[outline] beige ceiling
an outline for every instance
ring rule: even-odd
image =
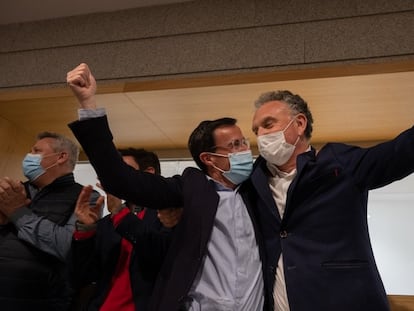
[[[362,144],[390,139],[413,123],[414,117],[414,75],[413,64],[409,63],[411,71],[405,71],[389,72],[361,74],[359,70],[354,70],[354,75],[344,74],[344,66],[338,72],[340,76],[334,78],[334,73],[321,74],[322,70],[315,70],[310,73],[298,72],[290,72],[289,79],[280,74],[273,76],[259,75],[238,80],[237,75],[227,79],[219,78],[207,80],[188,79],[180,82],[170,81],[147,83],[100,84],[98,99],[99,105],[107,109],[116,144],[120,147],[142,147],[160,152],[162,157],[185,157],[189,154],[185,152],[188,135],[201,120],[230,116],[237,118],[245,136],[250,137],[254,146],[255,138],[251,131],[251,121],[253,113],[253,102],[260,93],[271,90],[287,89],[299,94],[308,102],[314,116],[314,127],[313,144],[318,145],[330,141],[356,142]],[[66,125],[77,118],[77,104],[67,88],[63,86],[61,88],[0,93],[0,116],[15,125],[19,130],[32,136],[40,131],[49,130],[71,135]],[[259,82],[246,83],[250,80]],[[297,75],[298,79],[291,79]]]

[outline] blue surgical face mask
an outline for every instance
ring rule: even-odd
[[[23,160],[22,164],[23,174],[30,180],[28,181],[33,181],[42,175],[46,172],[40,163],[41,163],[42,158],[41,154],[34,154],[28,153]]]
[[[230,168],[227,172],[215,166],[214,167],[218,170],[222,172],[224,177],[225,177],[231,182],[236,185],[240,184],[247,179],[250,175],[252,171],[253,165],[253,158],[251,150],[239,152],[233,153],[229,153],[228,155],[224,155],[215,153],[210,153],[215,155],[229,158]]]
[[[42,158],[57,154],[58,153],[53,153],[46,156],[41,157],[43,156],[40,154],[36,154],[28,153],[23,160],[22,163],[23,174],[24,174],[28,180],[32,182],[45,173],[47,169],[53,166],[55,166],[55,164],[45,169],[41,165]]]

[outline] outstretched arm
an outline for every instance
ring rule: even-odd
[[[69,126],[77,139],[82,146],[96,172],[101,183],[107,192],[115,196],[140,205],[156,209],[162,209],[168,207],[179,207],[183,206],[183,201],[180,177],[170,178],[166,178],[148,173],[137,171],[124,162],[113,142],[111,133],[107,119],[105,114],[100,115],[94,97],[96,90],[96,82],[86,64],[81,64],[67,74],[67,82],[77,98],[78,98],[81,109],[80,113],[84,113],[88,116],[84,118],[80,114],[80,120],[69,124]]]

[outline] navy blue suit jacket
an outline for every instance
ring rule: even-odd
[[[299,155],[297,159],[297,175],[288,189],[286,206],[283,220],[280,216],[268,184],[269,173],[264,158],[257,159],[251,179],[258,193],[257,202],[258,219],[265,240],[268,259],[267,276],[273,284],[279,255],[283,251],[284,269],[288,297],[291,311],[306,311],[310,310],[327,311],[376,311],[389,310],[387,298],[374,258],[369,237],[367,219],[367,209],[368,191],[389,184],[414,172],[414,129],[409,129],[393,140],[370,148],[363,148],[342,144],[327,144],[317,154],[314,150]]]

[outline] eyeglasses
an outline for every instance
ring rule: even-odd
[[[241,150],[242,149],[246,149],[244,148],[250,149],[250,143],[248,139],[249,138],[243,138],[241,139],[236,139],[231,141],[226,145],[217,145],[210,148],[213,150],[215,150],[217,148],[222,148],[237,152]]]

